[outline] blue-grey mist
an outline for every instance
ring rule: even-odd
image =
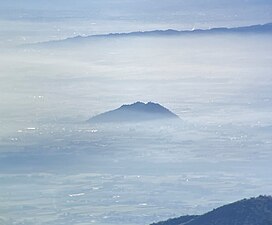
[[[182,23],[174,17],[158,21],[155,16],[145,22],[138,17],[133,21],[134,12],[129,11],[128,18],[119,20],[112,16],[114,26],[110,25],[109,19],[100,15],[92,24],[93,18],[82,19],[72,14],[71,19],[68,8],[58,19],[47,11],[40,15],[37,6],[22,8],[17,0],[20,12],[27,11],[21,19],[16,17],[16,10],[6,2],[2,10],[8,6],[13,13],[1,17],[1,27],[0,80],[0,225],[67,225],[78,224],[115,225],[119,224],[136,225],[145,224],[185,214],[200,214],[219,206],[242,198],[271,193],[272,123],[272,63],[272,50],[271,35],[257,34],[200,35],[172,37],[132,37],[94,40],[49,47],[26,46],[22,44],[66,38],[77,35],[116,32],[171,28],[191,28],[195,23],[189,20]],[[85,122],[92,116],[137,101],[158,102],[182,118],[178,123],[166,123],[154,122],[131,124],[92,124]],[[208,13],[218,19],[195,17],[200,28],[228,24],[216,13]],[[261,13],[245,21],[242,17],[230,21],[229,26],[263,23],[270,15]],[[258,7],[270,6],[268,1],[259,1]],[[254,8],[255,1],[249,1],[249,6]],[[195,6],[188,6],[194,15]]]

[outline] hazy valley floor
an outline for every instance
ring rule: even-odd
[[[232,201],[262,194],[271,194],[272,179],[270,175],[271,167],[272,130],[271,55],[272,46],[269,37],[260,35],[254,36],[220,36],[191,38],[123,39],[103,41],[85,46],[78,45],[56,49],[44,49],[26,48],[6,49],[1,55],[1,93],[0,168],[0,182],[1,186],[0,199],[0,224],[35,225],[88,224],[93,223],[98,225],[115,224],[139,225],[187,214],[200,214]],[[167,107],[181,117],[183,121],[179,124],[167,124],[153,123],[122,126],[100,126],[87,124],[85,121],[94,115],[117,107],[125,103],[130,103],[141,100],[158,102]]]

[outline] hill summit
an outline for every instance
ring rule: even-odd
[[[122,106],[114,110],[109,111],[95,116],[88,120],[90,122],[100,123],[115,122],[139,122],[156,120],[175,119],[179,119],[179,117],[175,114],[166,108],[157,103],[150,102],[146,103],[141,102],[137,102],[135,103],[126,105],[122,105]]]
[[[246,199],[229,204],[218,208],[205,214],[198,216],[183,216],[178,218],[170,219],[166,221],[152,224],[153,225],[215,225],[272,225],[272,196],[260,196],[255,198]]]

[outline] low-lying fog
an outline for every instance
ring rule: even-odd
[[[92,223],[97,225],[114,224],[141,225],[184,214],[198,214],[232,201],[261,194],[271,194],[272,179],[271,175],[272,139],[272,63],[272,46],[270,36],[260,35],[222,36],[214,36],[150,38],[126,38],[93,40],[88,43],[70,44],[45,48],[33,46],[5,49],[0,54],[0,105],[0,181],[1,185],[0,200],[0,224],[54,225],[69,224],[88,224]],[[138,101],[157,102],[174,112],[183,120],[179,124],[151,123],[122,125],[114,124],[95,125],[84,122],[91,117],[102,112],[116,108],[125,103],[132,103]]]

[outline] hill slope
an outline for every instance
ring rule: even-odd
[[[200,216],[190,217],[186,216],[168,220],[164,222],[154,223],[153,225],[212,225],[272,225],[272,196],[260,196],[256,198],[246,199],[220,207],[212,211]]]

